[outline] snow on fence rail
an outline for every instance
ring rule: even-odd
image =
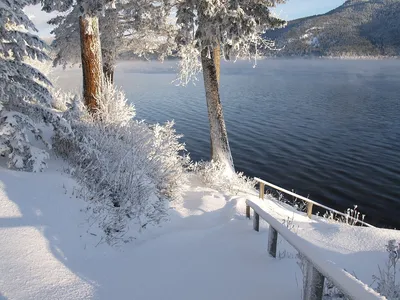
[[[259,221],[260,217],[269,224],[268,252],[271,256],[276,257],[277,249],[277,243],[278,233],[301,254],[306,258],[307,262],[304,274],[305,278],[305,284],[303,290],[303,300],[319,300],[323,299],[323,290],[325,278],[329,279],[335,286],[343,292],[348,299],[357,300],[369,300],[386,299],[371,288],[332,262],[325,259],[319,250],[309,242],[300,237],[291,231],[263,209],[257,201],[246,200],[246,216],[250,219],[250,208],[254,210],[253,226],[254,230],[259,231]]]
[[[374,227],[374,226],[363,221],[355,218],[344,213],[319,203],[307,198],[290,191],[273,184],[256,177],[254,178],[259,184],[259,197],[260,199],[264,199],[265,192],[264,190],[265,186],[268,186],[272,188],[302,200],[306,202],[307,204],[307,216],[311,219],[313,205],[323,208],[329,211],[334,213],[345,217],[346,218],[350,219],[367,227]]]

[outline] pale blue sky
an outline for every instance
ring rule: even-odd
[[[345,0],[287,0],[286,4],[279,5],[276,9],[276,13],[282,18],[286,20],[291,20],[299,18],[318,14],[322,14],[327,12],[339,6],[345,2]]]
[[[345,0],[287,0],[286,4],[279,5],[275,10],[276,14],[283,19],[290,20],[308,16],[312,15],[325,13],[337,7],[345,2]],[[32,6],[25,9],[25,10],[29,16],[33,16],[33,20],[39,30],[39,34],[44,37],[49,36],[50,28],[46,22],[51,17],[47,14],[41,11],[39,6]]]

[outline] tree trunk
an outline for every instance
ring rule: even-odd
[[[84,102],[88,110],[93,113],[97,107],[97,100],[101,93],[103,79],[101,50],[100,41],[98,17],[85,14],[79,18],[80,29],[81,45],[82,68],[83,74],[83,90]]]
[[[220,73],[221,55],[220,46],[218,46],[213,49],[214,61],[215,66],[216,70],[217,79],[218,85],[220,82]]]
[[[215,56],[214,51],[210,51],[206,48],[201,51],[201,58],[203,70],[204,83],[205,87],[208,112],[210,126],[211,148],[211,156],[212,160],[219,162],[226,166],[227,170],[234,171],[233,161],[229,145],[228,139],[219,92],[219,88],[217,70],[215,62]]]
[[[110,82],[110,83],[114,83],[114,73],[115,59],[113,56],[113,55],[112,51],[104,49],[102,49],[103,68],[103,72],[104,78]]]
[[[218,84],[219,87],[220,81],[220,46],[218,46],[213,49],[214,58],[214,62],[216,71],[217,80]],[[212,148],[212,140],[210,136],[210,140],[211,150]],[[212,149],[211,151],[211,158],[212,156]]]

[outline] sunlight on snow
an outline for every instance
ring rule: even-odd
[[[94,291],[94,287],[84,279],[73,273],[61,262],[68,260],[62,252],[57,246],[50,244],[45,235],[46,226],[40,225],[40,218],[35,219],[27,216],[23,216],[17,204],[10,200],[7,194],[7,187],[4,183],[0,181],[0,231],[0,258],[7,253],[13,253],[12,256],[7,255],[7,259],[0,260],[0,270],[2,270],[3,277],[0,281],[0,289],[2,294],[6,297],[12,299],[33,299],[39,293],[53,296],[52,299],[59,299],[61,295],[69,295],[70,299],[81,299],[93,297]],[[33,209],[35,217],[40,217],[43,212],[39,209]],[[21,286],[29,286],[29,288],[21,289]]]
[[[2,208],[0,211],[0,218],[9,218],[22,217],[22,216],[21,212],[18,207],[15,203],[9,200],[6,190],[5,184],[1,181],[0,182],[0,205]]]

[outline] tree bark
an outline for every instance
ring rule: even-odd
[[[208,114],[210,126],[211,150],[211,156],[212,160],[219,162],[225,165],[229,171],[234,171],[234,167],[227,134],[219,92],[219,75],[217,74],[217,70],[215,62],[215,56],[214,51],[210,51],[206,48],[201,51],[201,58],[202,64]]]
[[[213,49],[214,58],[214,62],[216,70],[216,73],[218,85],[219,87],[220,81],[220,46],[218,46]],[[210,141],[211,149],[212,149],[212,145],[213,143],[211,138],[210,136]],[[212,156],[212,150],[211,151],[211,158]]]
[[[217,79],[218,85],[220,82],[220,71],[221,57],[221,53],[220,46],[218,46],[213,49],[214,61],[215,66],[216,70]]]
[[[84,102],[89,112],[93,113],[97,107],[97,100],[100,96],[103,82],[102,61],[100,41],[98,17],[85,14],[79,18],[80,29],[81,47],[82,68],[83,74],[83,90]]]

